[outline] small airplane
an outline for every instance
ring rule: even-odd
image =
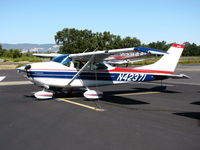
[[[185,46],[178,44],[174,43],[167,52],[160,50],[148,48],[138,47],[110,50],[99,51],[71,54],[37,54],[37,56],[48,57],[54,58],[49,62],[34,63],[30,64],[17,68],[18,71],[26,72],[28,79],[34,83],[44,87],[44,90],[35,93],[34,96],[38,99],[47,99],[52,98],[54,94],[60,91],[69,91],[75,90],[79,88],[83,88],[87,91],[83,95],[88,99],[97,99],[103,97],[103,92],[89,89],[90,87],[108,85],[112,85],[128,83],[135,82],[146,82],[156,80],[162,80],[170,78],[184,78],[188,79],[189,77],[183,74],[176,75],[174,72],[180,57]],[[110,61],[111,58],[116,59],[116,55],[122,53],[127,53],[134,52],[139,51],[145,53],[158,54],[163,55],[158,61],[152,64],[139,67],[131,68],[132,69],[126,68],[114,67],[107,63],[106,64],[106,59]]]
[[[0,76],[0,82],[5,79],[5,76]]]

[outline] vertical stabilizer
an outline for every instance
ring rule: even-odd
[[[185,46],[183,45],[177,44],[176,43],[172,44],[172,45],[167,52],[167,54],[166,54],[159,60],[153,64],[139,67],[137,69],[153,70],[166,71],[173,73],[176,67],[183,50]]]

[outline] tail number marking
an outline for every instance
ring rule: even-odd
[[[123,73],[119,74],[119,75],[117,79],[117,81],[144,81],[146,76],[146,74],[132,73]]]

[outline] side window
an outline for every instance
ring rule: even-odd
[[[106,70],[108,68],[105,64],[101,63],[90,63],[92,64],[88,64],[88,66],[84,69],[87,70]],[[75,60],[74,63],[74,68],[79,69],[80,69],[87,63],[84,61]]]
[[[94,63],[96,64],[92,64],[91,69],[92,70],[104,70],[108,68],[105,64],[101,63]]]
[[[97,66],[97,70],[103,70],[107,69],[107,66],[102,63],[97,63],[96,66]]]
[[[82,62],[78,60],[77,60],[75,61],[74,62],[74,66],[76,69],[80,69],[84,66],[85,62]]]

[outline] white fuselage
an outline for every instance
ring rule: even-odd
[[[155,80],[154,75],[155,74],[160,73],[160,74],[164,73],[171,74],[171,72],[161,71],[144,70],[140,69],[131,69],[114,67],[107,65],[107,69],[101,69],[93,70],[89,67],[84,71],[72,82],[71,82],[69,86],[68,84],[77,73],[80,69],[76,69],[73,62],[68,66],[55,62],[50,61],[52,62],[35,63],[31,64],[31,69],[27,71],[29,75],[28,78],[29,79],[33,82],[43,86],[47,88],[50,87],[70,88],[71,87],[86,87],[97,86],[108,85],[125,83],[134,82],[139,82]]]

